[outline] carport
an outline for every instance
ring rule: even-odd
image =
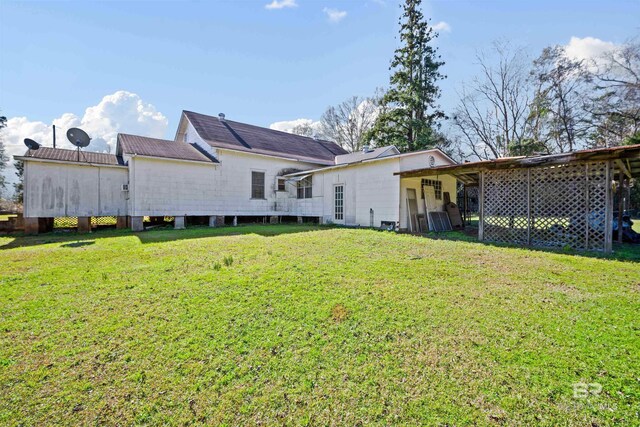
[[[546,247],[570,247],[574,249],[611,252],[614,216],[614,211],[624,212],[629,186],[640,176],[640,145],[633,145],[571,152],[544,156],[514,157],[405,171],[396,173],[402,178],[422,177],[450,175],[466,186],[479,186],[479,223],[478,238],[483,241],[511,243],[525,246]],[[622,215],[617,215],[618,230],[622,229]]]

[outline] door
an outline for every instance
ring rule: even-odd
[[[345,224],[344,217],[344,184],[334,185],[334,223],[341,224]]]

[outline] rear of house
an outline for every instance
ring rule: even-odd
[[[396,173],[416,168],[452,165],[453,161],[438,149],[402,154],[393,146],[367,149],[357,153],[348,153],[337,144],[227,120],[223,115],[216,117],[186,111],[182,114],[174,141],[119,133],[115,155],[46,148],[30,150],[18,159],[25,160],[25,229],[31,233],[49,230],[55,217],[77,217],[79,226],[88,222],[88,217],[115,216],[119,226],[130,226],[135,230],[143,230],[145,217],[172,217],[180,228],[188,217],[208,217],[208,223],[213,226],[231,218],[260,217],[275,223],[284,217],[353,226],[407,228],[410,222],[407,200],[408,193],[424,198],[423,184],[433,186],[435,197],[440,201],[445,192],[455,202],[455,179],[403,180]]]

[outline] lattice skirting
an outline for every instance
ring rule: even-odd
[[[77,228],[78,224],[78,217],[55,217],[54,220],[54,228]],[[91,224],[92,228],[103,226],[115,226],[117,221],[116,220],[116,216],[103,216],[101,217],[91,217]]]
[[[482,175],[482,240],[550,247],[568,247],[584,250],[607,250],[606,240],[610,237],[606,230],[607,216],[609,173],[608,163],[603,161],[518,169],[487,171]]]

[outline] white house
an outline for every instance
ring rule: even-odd
[[[424,195],[424,185],[434,188],[426,195],[435,199],[432,204],[442,206],[446,192],[452,202],[456,202],[456,178],[448,176],[402,178],[399,174],[404,171],[456,164],[447,155],[437,149],[401,154],[393,145],[350,154],[334,143],[227,120],[222,113],[219,118],[183,110],[174,141],[119,133],[116,154],[46,148],[31,150],[16,158],[25,161],[24,186],[24,215],[27,232],[45,231],[50,228],[55,217],[78,217],[79,229],[88,229],[90,217],[116,216],[120,227],[129,225],[135,230],[142,230],[144,217],[175,217],[176,227],[184,227],[186,217],[208,217],[211,226],[224,222],[225,218],[268,217],[273,223],[282,217],[307,218],[323,223],[379,227],[383,224],[391,224],[400,229],[408,228],[411,221],[408,208],[423,214],[425,203],[410,203],[408,199],[419,201]]]

